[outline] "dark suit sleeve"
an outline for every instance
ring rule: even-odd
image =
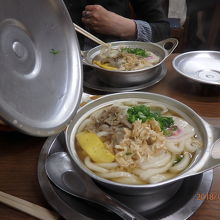
[[[170,35],[170,26],[166,16],[161,6],[160,0],[130,0],[130,2],[134,10],[136,18],[134,19],[138,20],[142,20],[147,22],[150,24],[152,32],[152,40],[153,42],[157,42],[164,39],[169,37]]]

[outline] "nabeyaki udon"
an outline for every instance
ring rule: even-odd
[[[194,154],[201,149],[202,143],[200,139],[197,135],[194,127],[178,114],[161,103],[153,101],[146,102],[132,101],[118,102],[102,108],[94,112],[82,122],[78,129],[76,136],[76,150],[81,160],[88,168],[99,176],[110,180],[116,182],[128,184],[149,184],[161,182],[174,177],[187,168],[192,160]]]

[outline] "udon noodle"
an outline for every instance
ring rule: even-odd
[[[187,168],[190,164],[196,151],[199,151],[202,145],[201,141],[197,135],[194,127],[190,124],[178,114],[163,104],[154,101],[144,102],[135,101],[129,102],[123,102],[118,102],[98,110],[93,113],[85,120],[81,124],[78,129],[76,137],[79,134],[94,134],[100,139],[108,154],[99,154],[97,149],[91,149],[93,154],[97,154],[96,158],[82,147],[79,140],[76,138],[76,150],[80,158],[88,169],[94,172],[99,176],[116,182],[128,184],[151,184],[161,182],[174,177]],[[90,139],[88,143],[97,143]]]
[[[93,59],[92,63],[102,68],[110,70],[129,71],[142,69],[147,67],[151,67],[158,63],[161,59],[152,52],[144,49],[138,48],[130,48],[122,46],[115,47],[113,48],[110,44],[107,46],[102,46],[99,55],[98,55]]]

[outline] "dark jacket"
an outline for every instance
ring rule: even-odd
[[[170,27],[165,15],[163,11],[159,0],[86,0],[64,0],[73,22],[83,27],[84,27],[81,21],[82,12],[86,5],[93,4],[97,4],[101,5],[108,10],[116,13],[122,16],[129,18],[133,18],[137,20],[142,20],[147,22],[150,24],[152,31],[152,42],[156,42],[169,37],[170,31]],[[104,41],[114,41],[121,40],[116,37],[95,33],[91,33],[95,35]],[[78,35],[79,40],[81,45],[83,42],[83,35]]]

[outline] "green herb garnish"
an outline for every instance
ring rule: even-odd
[[[175,161],[174,159],[173,165],[177,164],[178,163],[183,159],[184,155],[182,154],[178,155],[177,154]]]
[[[171,131],[167,129],[168,130],[164,130],[164,132],[163,132],[165,136],[169,137],[172,136],[172,132]]]
[[[139,48],[122,48],[122,52],[125,52],[133,54],[144,57],[147,57],[151,55],[143,49]]]
[[[159,117],[154,119],[159,122],[161,130],[164,131],[168,128],[170,128],[174,123],[174,121],[172,117],[168,117],[158,116]]]
[[[177,126],[173,125],[172,126],[165,130],[164,133],[165,136],[172,136],[174,131],[175,131],[179,128]]]
[[[51,49],[50,52],[51,54],[55,55],[59,53],[59,51],[54,49]]]
[[[126,155],[132,155],[132,152],[126,152]]]
[[[132,123],[137,120],[141,120],[143,122],[154,119],[159,123],[162,132],[163,130],[164,134],[165,136],[167,132],[167,129],[174,125],[174,121],[172,117],[167,117],[163,116],[162,117],[160,113],[152,112],[149,107],[148,107],[144,105],[139,105],[131,107],[127,110],[128,117],[128,121],[131,123]]]

